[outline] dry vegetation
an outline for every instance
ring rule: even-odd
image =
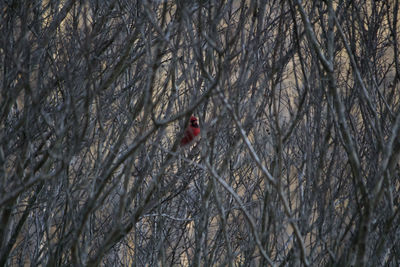
[[[239,1],[158,1],[98,0],[20,1],[0,1],[0,83],[0,266],[309,266],[400,266],[400,168],[400,120],[399,1],[350,0],[278,1],[247,0]],[[190,146],[178,147],[191,114],[198,116],[202,130],[200,139]]]

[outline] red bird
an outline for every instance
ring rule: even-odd
[[[189,125],[185,131],[185,132],[184,136],[181,141],[181,146],[187,145],[188,144],[192,142],[196,136],[198,136],[200,132],[200,128],[198,124],[198,119],[192,115],[190,119],[190,121]]]

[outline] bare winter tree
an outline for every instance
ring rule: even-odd
[[[298,0],[276,1],[251,0],[233,1],[138,1],[118,0],[12,1],[0,1],[0,72],[0,266],[329,266],[400,266],[400,168],[400,120],[399,1]],[[191,115],[198,117],[201,130],[200,138],[185,146],[180,144]]]

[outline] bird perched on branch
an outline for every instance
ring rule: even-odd
[[[181,140],[181,146],[184,146],[192,142],[195,138],[197,136],[200,134],[200,128],[198,123],[198,119],[194,116],[192,115],[188,126],[185,131],[184,136]]]

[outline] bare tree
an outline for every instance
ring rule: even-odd
[[[400,124],[399,1],[261,1],[129,1],[67,0],[63,1],[4,1],[0,3],[1,62],[0,137],[0,265],[95,266],[304,266],[398,266],[400,259],[399,184]],[[191,115],[199,117],[202,137],[187,146],[179,145]]]

